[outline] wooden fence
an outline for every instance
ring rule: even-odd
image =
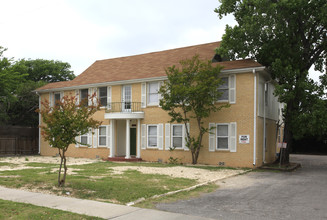
[[[17,155],[33,155],[38,154],[38,145],[39,137],[38,128],[21,127],[13,126],[0,126],[0,156]]]

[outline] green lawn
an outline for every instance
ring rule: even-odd
[[[31,219],[36,220],[46,219],[51,220],[60,220],[64,219],[77,220],[90,220],[101,219],[103,218],[92,217],[68,212],[55,209],[46,208],[33,205],[2,200],[0,200],[0,220],[14,219],[21,220]]]
[[[175,178],[167,175],[153,174],[145,174],[135,170],[127,170],[121,173],[115,173],[113,168],[124,166],[162,167],[180,166],[180,165],[157,163],[128,163],[98,162],[81,165],[68,165],[68,171],[73,173],[68,173],[65,187],[57,187],[58,170],[59,164],[30,162],[27,159],[24,165],[30,168],[19,170],[14,170],[0,171],[0,185],[11,188],[30,189],[37,189],[42,192],[47,193],[52,193],[58,195],[64,195],[78,198],[87,199],[120,204],[125,204],[144,197],[146,201],[136,204],[136,206],[148,208],[154,208],[158,202],[166,202],[175,201],[182,198],[185,199],[198,196],[203,193],[207,193],[213,191],[219,187],[215,184],[211,184],[203,186],[191,191],[178,193],[174,195],[152,199],[151,196],[163,194],[168,192],[186,188],[198,184],[196,180],[184,178]],[[190,167],[213,171],[217,171],[223,169],[235,169],[233,168],[206,166],[199,165]],[[8,162],[0,162],[0,168],[3,166],[17,167],[19,165]]]
[[[68,170],[74,171],[74,174],[68,174],[66,181],[66,186],[63,188],[57,188],[57,171],[58,165],[54,164],[38,163],[27,163],[32,169],[4,171],[0,171],[0,185],[13,188],[35,188],[54,193],[59,195],[64,194],[68,194],[73,197],[123,204],[133,201],[142,197],[148,198],[154,195],[162,194],[167,192],[189,187],[198,183],[194,180],[183,178],[174,178],[166,175],[152,174],[146,174],[133,170],[128,170],[120,174],[113,173],[112,167],[117,166],[133,166],[135,165],[165,167],[173,165],[158,164],[154,163],[122,163],[99,162],[91,164],[68,166]],[[6,178],[1,178],[2,175]]]

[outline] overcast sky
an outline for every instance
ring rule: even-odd
[[[133,55],[217,41],[221,40],[226,24],[232,25],[236,24],[232,16],[219,20],[214,10],[219,4],[217,0],[83,0],[0,0],[0,45],[8,49],[3,56],[14,57],[15,60],[24,58],[37,59],[52,59],[70,63],[75,74],[78,75],[97,60]]]

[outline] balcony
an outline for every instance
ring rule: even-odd
[[[108,105],[107,105],[105,113],[105,119],[140,119],[144,118],[144,113],[142,110],[141,106],[141,102],[112,102]]]

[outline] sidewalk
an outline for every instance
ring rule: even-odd
[[[199,217],[161,211],[154,210],[150,209],[144,209],[140,208],[114,204],[74,198],[57,196],[14,189],[11,189],[0,186],[0,199],[32,204],[34,205],[67,211],[80,214],[84,214],[89,216],[93,216],[100,217],[105,219],[124,220],[133,220],[137,219],[150,220],[185,220],[183,219],[192,220],[210,220],[207,218]]]

